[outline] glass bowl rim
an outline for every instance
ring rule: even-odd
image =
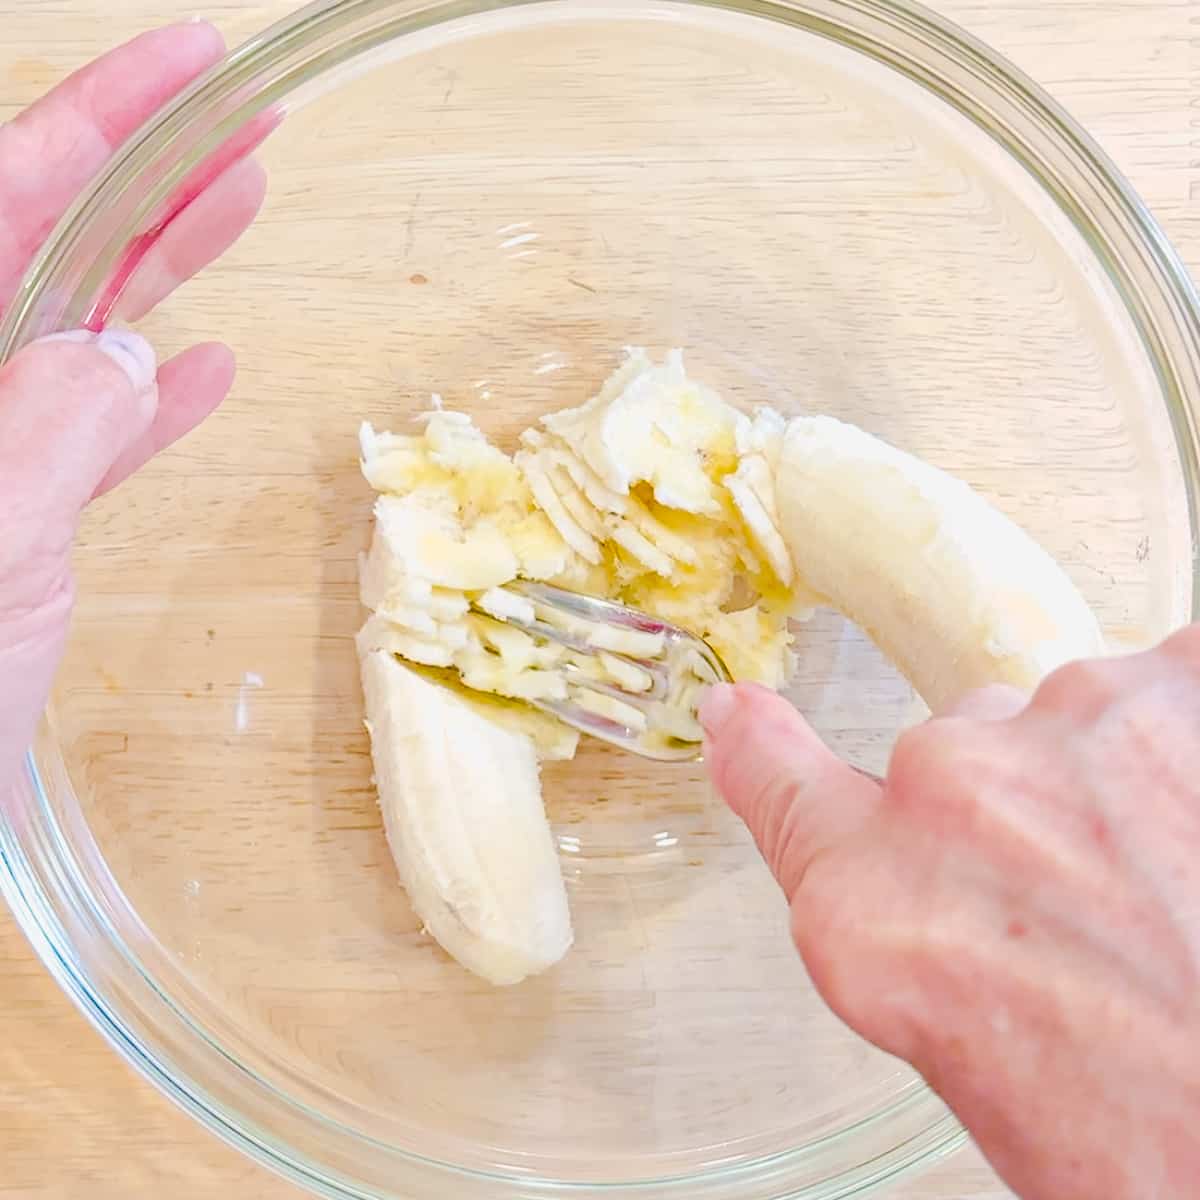
[[[323,1165],[221,1099],[163,1050],[171,1025],[216,1073],[244,1070],[162,993],[97,905],[86,873],[73,856],[38,762],[31,751],[11,812],[0,811],[0,888],[33,947],[58,983],[123,1058],[208,1129],[280,1174],[322,1196],[389,1200],[471,1183],[471,1196],[555,1196],[569,1194],[581,1200],[624,1194],[652,1199],[683,1194],[720,1200],[745,1194],[825,1200],[858,1195],[955,1150],[966,1140],[962,1129],[923,1086],[878,1113],[818,1141],[752,1162],[624,1184],[569,1182],[477,1170],[388,1147],[398,1192]],[[780,22],[848,46],[908,78],[946,102],[995,140],[1031,173],[1083,235],[1125,302],[1160,379],[1185,477],[1190,526],[1195,544],[1200,493],[1200,300],[1184,266],[1144,204],[1097,144],[1034,81],[953,23],[910,0],[663,0],[645,5],[645,12],[693,7],[719,9]],[[278,23],[231,53],[133,136],[67,212],[28,269],[0,326],[0,365],[38,335],[85,322],[96,289],[153,205],[232,132],[309,80],[382,44],[465,17],[553,2],[549,0],[320,0]],[[923,1125],[896,1146],[873,1147],[871,1158],[841,1168],[812,1186],[799,1185],[795,1173],[803,1159],[870,1129],[875,1136],[904,1112]],[[181,146],[188,147],[133,209],[116,205],[161,159]],[[106,239],[84,274],[70,270],[97,227]],[[253,95],[206,129],[203,118],[253,85]],[[121,960],[97,972],[87,956],[107,945]],[[154,1011],[132,1015],[125,995],[131,987]],[[1193,618],[1199,617],[1200,567],[1193,561]],[[300,1106],[257,1078],[271,1103]],[[61,296],[62,310],[48,319],[41,309],[49,295]],[[371,1140],[343,1127],[331,1127],[361,1140],[365,1152]],[[113,970],[130,973],[127,980],[105,978]],[[120,220],[103,222],[105,211],[119,212]],[[395,1175],[396,1165],[409,1167],[408,1179]],[[581,7],[603,14],[602,2]]]

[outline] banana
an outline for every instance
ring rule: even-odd
[[[1104,641],[1094,614],[1059,564],[1021,529],[961,481],[855,427],[825,416],[793,419],[783,438],[774,482],[781,530],[798,572],[813,591],[865,630],[935,712],[944,711],[968,691],[992,683],[1006,683],[1028,690],[1064,662],[1104,653]]]
[[[625,496],[637,482],[649,485],[657,502],[666,508],[718,517],[722,510],[717,483],[710,468],[717,454],[732,458],[736,452],[736,430],[740,415],[710,389],[686,377],[681,350],[672,350],[662,366],[653,365],[642,350],[631,350],[624,365],[595,398],[578,408],[552,414],[543,420],[543,427],[569,445],[612,492]]]
[[[414,909],[436,940],[462,965],[495,985],[511,985],[558,962],[571,946],[573,937],[565,889],[556,848],[543,808],[535,748],[529,736],[501,727],[449,690],[407,668],[385,650],[368,650],[362,655],[361,666],[376,781],[390,848]]]
[[[811,596],[800,606],[791,556],[779,532],[773,474],[786,424],[776,411],[761,406],[750,416],[725,403],[715,391],[687,377],[681,351],[673,350],[657,365],[641,349],[633,349],[593,399],[578,407],[549,414],[523,436],[515,458],[540,509],[585,567],[552,582],[617,597],[690,629],[708,640],[740,677],[779,687],[792,668],[787,617],[812,604]],[[739,605],[734,604],[739,579],[748,585]],[[752,613],[730,621],[735,606]]]
[[[377,492],[374,541],[360,568],[360,596],[371,614],[357,637],[377,782],[390,843],[402,881],[430,933],[464,966],[496,984],[512,984],[559,961],[573,939],[561,871],[541,800],[537,759],[571,758],[578,735],[522,701],[571,699],[604,717],[636,727],[644,715],[618,698],[577,686],[582,677],[640,693],[653,681],[628,658],[653,657],[660,635],[588,628],[595,655],[582,656],[506,622],[554,621],[574,633],[570,620],[507,589],[516,578],[537,579],[621,599],[705,636],[737,677],[783,688],[795,670],[788,619],[825,602],[862,626],[936,712],[983,683],[1006,682],[1029,689],[1063,661],[1103,652],[1097,621],[1065,573],[1036,543],[965,484],[849,425],[824,416],[785,420],[769,407],[743,414],[686,376],[678,350],[660,366],[633,349],[595,397],[578,407],[554,413],[523,434],[512,458],[490,445],[466,415],[436,408],[413,436],[361,430],[363,473]]]
[[[539,427],[526,431],[513,458],[491,445],[466,414],[438,408],[419,419],[419,432],[404,435],[360,429],[363,473],[377,492],[373,544],[360,565],[360,596],[372,614],[364,633],[371,645],[423,666],[454,669],[466,685],[522,702],[565,697],[563,670],[579,668],[577,661],[532,662],[533,644],[520,632],[506,638],[469,614],[472,607],[496,619],[530,620],[533,614],[505,587],[517,578],[547,580],[563,586],[626,599],[708,637],[741,676],[777,686],[792,668],[786,620],[794,568],[778,527],[772,468],[783,436],[783,419],[766,407],[747,417],[686,375],[679,350],[657,366],[635,349],[588,403],[548,415]],[[743,605],[754,611],[735,621],[729,607],[739,575],[752,577]]]
[[[428,929],[461,964],[495,983],[512,983],[557,961],[572,940],[565,893],[540,799],[536,759],[571,758],[577,734],[523,701],[571,700],[606,718],[637,728],[645,719],[642,710],[578,684],[584,678],[642,693],[654,680],[629,660],[659,653],[662,635],[606,627],[586,629],[596,654],[587,656],[535,637],[507,621],[564,620],[507,589],[519,577],[625,599],[708,636],[740,676],[780,685],[790,672],[791,561],[778,530],[772,471],[783,432],[783,420],[766,408],[749,418],[686,377],[678,350],[659,366],[635,349],[590,402],[546,417],[511,458],[492,446],[466,415],[436,407],[410,436],[360,429],[363,474],[376,491],[374,538],[360,565],[360,596],[370,615],[357,636],[378,789],[398,873]]]

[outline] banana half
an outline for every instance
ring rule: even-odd
[[[386,650],[368,650],[362,655],[361,666],[376,782],[390,848],[413,908],[431,935],[461,964],[495,985],[511,985],[558,962],[572,944],[572,929],[557,849],[543,809],[537,753],[530,735],[495,723],[457,694],[411,670]]]
[[[793,419],[784,435],[775,482],[781,529],[799,574],[831,606],[859,625],[895,664],[934,713],[947,709],[966,693],[994,682],[1032,690],[1043,677],[1068,661],[1103,654],[1104,643],[1096,618],[1066,573],[1035,541],[963,482],[853,426],[825,416]]]

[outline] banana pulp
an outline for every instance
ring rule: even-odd
[[[635,693],[640,685],[619,641],[588,657],[534,638],[504,619],[532,619],[531,604],[505,586],[523,578],[619,600],[699,634],[719,652],[734,678],[782,688],[795,670],[788,620],[824,602],[862,624],[936,712],[972,688],[995,680],[1030,686],[1061,663],[1103,649],[1096,620],[1064,572],[1036,543],[961,482],[849,425],[821,416],[786,421],[769,407],[744,414],[686,375],[679,350],[656,365],[640,350],[629,350],[621,366],[588,403],[549,415],[525,433],[512,457],[491,445],[466,415],[434,407],[410,435],[360,430],[363,474],[376,492],[374,537],[360,569],[362,602],[371,612],[358,637],[377,786],[398,871],[427,930],[464,966],[496,984],[511,984],[558,961],[572,942],[557,852],[543,811],[537,762],[574,756],[579,735],[528,702],[572,699],[619,721],[636,722],[639,710],[572,685],[579,671]]]
[[[714,645],[735,678],[781,687],[793,671],[787,622],[796,606],[792,561],[778,526],[773,477],[785,427],[779,415],[765,408],[748,418],[687,377],[678,350],[657,367],[635,350],[596,397],[581,407],[553,414],[524,434],[515,457],[502,453],[461,413],[437,410],[424,415],[422,430],[409,436],[361,430],[363,470],[377,492],[374,539],[361,571],[361,600],[372,612],[359,646],[389,651],[417,665],[453,669],[465,687],[518,701],[571,699],[594,704],[595,692],[571,692],[566,663],[627,687],[619,661],[577,656],[504,623],[506,617],[533,618],[530,603],[504,588],[519,577],[620,600],[697,633]],[[565,734],[551,753],[569,752]]]

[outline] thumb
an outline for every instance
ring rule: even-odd
[[[82,331],[55,335],[28,345],[0,369],[0,682],[0,789],[6,784],[33,735],[63,649],[72,595],[69,558],[79,514],[116,459],[149,428],[158,406],[154,350],[138,335],[120,330],[94,334]]]
[[[0,617],[36,607],[62,583],[79,514],[117,458],[148,430],[157,410],[156,357],[148,342],[132,331],[114,330],[96,334],[80,331],[51,335],[27,346],[0,370],[0,511],[5,514],[4,535],[0,542]]]
[[[711,688],[701,708],[701,720],[705,730],[705,760],[717,791],[750,829],[763,856],[790,903],[815,855],[859,829],[876,807],[882,794],[879,785],[835,757],[798,713],[781,695],[757,685],[744,684]]]

